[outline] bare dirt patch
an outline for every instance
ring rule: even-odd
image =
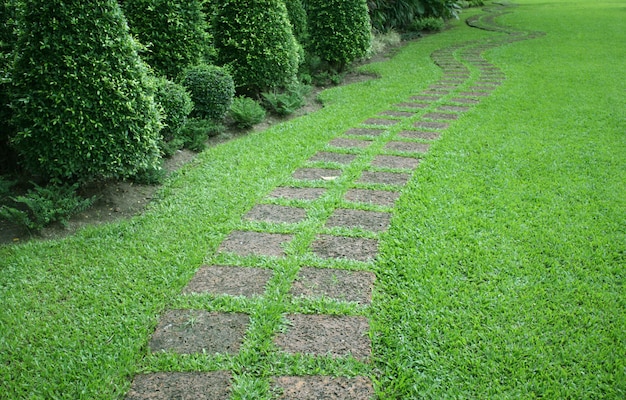
[[[244,216],[244,220],[269,222],[276,223],[298,223],[306,219],[306,210],[302,208],[293,207],[270,204],[257,204]]]
[[[372,299],[372,293],[375,277],[373,273],[365,271],[350,271],[334,269],[303,267],[299,272],[297,277],[292,286],[290,294],[295,297],[307,297],[311,298],[320,297],[326,297],[340,301],[355,302],[365,305],[370,304]]]
[[[378,172],[364,171],[361,176],[356,182],[359,183],[377,184],[392,185],[396,185],[401,186],[406,184],[410,180],[411,176],[410,174],[402,173]]]
[[[315,315],[298,314],[286,315],[288,325],[285,332],[278,334],[275,339],[276,345],[287,353],[294,354],[305,354],[319,356],[341,357],[352,356],[359,360],[366,361],[371,355],[371,343],[368,336],[369,326],[367,318],[358,316]]]
[[[369,400],[374,399],[375,394],[370,380],[363,377],[350,378],[322,376],[305,376],[301,377],[278,377],[273,379],[273,388],[278,391],[282,392],[279,400]]]
[[[384,168],[408,169],[413,170],[419,166],[420,160],[416,158],[408,157],[385,155],[378,155],[372,162],[372,166]]]
[[[341,175],[342,171],[337,169],[315,168],[300,168],[295,171],[292,175],[293,178],[299,180],[305,180],[310,181],[321,180],[325,181],[337,179]]]
[[[268,195],[269,198],[281,198],[295,200],[299,200],[312,201],[318,199],[326,193],[326,189],[322,188],[305,188],[283,187],[277,187],[273,192]]]
[[[390,223],[391,217],[390,213],[370,211],[346,209],[336,209],[326,223],[327,228],[328,227],[359,228],[375,232],[381,232],[387,230]]]
[[[243,296],[248,297],[259,296],[263,295],[267,283],[274,273],[270,269],[227,266],[203,266],[197,272],[193,278],[183,290],[183,294],[202,293],[217,295]]]
[[[231,384],[232,378],[229,372],[221,371],[208,373],[193,373],[164,372],[137,375],[132,384],[130,391],[127,393],[126,400],[169,400],[173,399],[186,400],[226,400],[230,398]]]
[[[420,131],[409,130],[405,131],[398,132],[398,137],[412,139],[435,140],[440,137],[440,133],[433,131]]]
[[[345,196],[345,199],[352,202],[371,204],[382,206],[393,207],[401,194],[398,192],[378,190],[360,189],[349,189]]]
[[[336,163],[346,165],[350,164],[357,156],[353,154],[348,154],[329,152],[319,152],[309,159],[309,161],[314,161],[329,162]]]
[[[281,257],[285,256],[283,245],[293,239],[293,235],[258,232],[240,231],[233,231],[220,246],[218,252],[230,252],[242,256],[246,256],[255,255],[260,256]]]
[[[374,239],[344,237],[329,235],[318,235],[316,239],[312,244],[312,250],[318,257],[325,258],[349,259],[366,262],[376,258],[378,251],[378,241]]]
[[[163,315],[150,341],[149,346],[152,352],[166,351],[181,354],[200,354],[204,352],[212,354],[236,354],[239,350],[245,332],[249,323],[249,316],[241,313],[226,313],[208,312],[201,310],[169,310]]]

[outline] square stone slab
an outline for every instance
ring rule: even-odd
[[[282,394],[278,400],[374,400],[375,394],[372,383],[369,379],[362,377],[348,378],[340,377],[318,376],[312,376],[294,377],[287,376],[274,378],[272,386],[276,389],[282,390]]]
[[[452,106],[449,105],[445,106],[441,106],[437,109],[441,111],[461,112],[465,112],[470,110],[470,107],[466,106]]]
[[[382,206],[393,207],[400,194],[399,192],[364,189],[349,189],[345,195],[345,199],[352,202],[371,204]]]
[[[441,97],[439,96],[435,96],[429,95],[431,96],[420,95],[416,95],[418,96],[413,96],[409,99],[411,100],[424,101],[437,101],[441,99]]]
[[[405,185],[409,180],[411,176],[410,174],[402,173],[376,172],[364,171],[361,176],[356,182],[359,183],[382,184],[389,185]]]
[[[373,166],[384,168],[410,169],[414,169],[418,167],[420,160],[415,158],[407,157],[384,155],[379,155],[375,157],[372,163]]]
[[[460,97],[462,98],[454,98],[450,100],[451,102],[465,104],[478,104],[480,101],[476,99],[466,98]]]
[[[190,282],[183,290],[183,294],[200,293],[205,293],[217,295],[246,296],[246,297],[261,296],[264,292],[267,283],[274,273],[270,269],[226,266],[203,266],[197,272]]]
[[[430,144],[426,143],[406,142],[392,141],[386,144],[385,148],[391,150],[404,152],[415,153],[424,153],[429,152]]]
[[[330,152],[319,152],[309,159],[309,161],[313,161],[330,162],[347,165],[351,163],[357,156],[353,154],[346,154]]]
[[[467,92],[461,92],[458,94],[462,96],[473,97],[485,97],[490,95],[490,93],[486,92],[478,92],[474,91],[470,92],[469,91]]]
[[[437,122],[423,121],[419,121],[413,124],[416,128],[425,129],[446,129],[449,127],[449,123]]]
[[[322,188],[305,188],[283,187],[277,187],[273,192],[268,195],[269,198],[280,198],[294,200],[299,200],[312,201],[318,199],[326,193],[326,189]]]
[[[285,256],[283,245],[293,239],[293,235],[245,231],[233,231],[219,247],[219,252],[231,252],[243,256],[255,255],[264,256],[282,257]]]
[[[378,241],[374,239],[344,237],[329,235],[318,235],[316,239],[312,244],[312,250],[318,257],[325,258],[331,258],[350,259],[365,262],[370,261],[376,258],[378,251]]]
[[[411,112],[401,111],[387,110],[389,111],[384,111],[378,114],[382,115],[396,117],[402,118],[406,118],[411,117],[415,115],[415,113]]]
[[[386,131],[382,129],[362,128],[353,128],[345,132],[345,135],[362,136],[378,136],[384,133]]]
[[[406,108],[423,109],[428,107],[431,105],[424,103],[404,102],[402,103],[400,103],[396,104],[396,107],[402,108]]]
[[[370,125],[376,125],[391,126],[396,124],[400,122],[401,121],[396,120],[379,118],[370,118],[364,121],[363,120],[363,124]]]
[[[169,400],[173,399],[188,400],[226,400],[230,398],[231,384],[232,378],[229,372],[222,371],[208,373],[188,372],[183,373],[177,372],[162,372],[137,375],[134,380],[130,389],[125,398],[127,400]]]
[[[444,113],[435,112],[431,113],[428,113],[424,115],[423,114],[423,118],[429,119],[440,120],[454,120],[458,119],[459,115],[458,114]]]
[[[287,331],[276,336],[275,342],[278,347],[290,354],[306,354],[318,356],[343,357],[351,355],[358,360],[367,360],[371,355],[371,343],[368,336],[369,326],[367,318],[358,316],[315,315],[294,314],[285,316],[289,323]]]
[[[352,139],[342,138],[338,138],[329,142],[330,146],[341,148],[365,148],[369,146],[373,142],[366,140]]]
[[[409,130],[405,131],[398,132],[398,137],[405,138],[413,139],[434,140],[438,139],[440,136],[440,132],[430,131],[420,131]]]
[[[319,268],[303,267],[299,272],[297,277],[289,293],[295,297],[326,297],[341,301],[357,302],[364,305],[371,303],[373,287],[375,279],[374,273],[363,271],[351,271]]]
[[[333,180],[337,178],[341,175],[342,171],[336,169],[314,168],[300,168],[295,171],[292,175],[293,179],[304,180],[310,180],[308,181],[321,180],[328,181]]]
[[[306,218],[306,210],[301,208],[269,204],[256,204],[244,217],[245,220],[269,222],[274,223],[296,223],[300,222]]]
[[[328,227],[359,228],[376,232],[386,231],[390,223],[391,217],[391,213],[348,209],[336,209],[329,219],[327,220],[326,225]]]
[[[152,352],[166,351],[181,354],[200,354],[204,352],[212,354],[234,354],[238,353],[245,332],[249,323],[249,316],[241,313],[227,313],[209,312],[201,310],[169,310],[163,315],[150,341],[149,346]]]

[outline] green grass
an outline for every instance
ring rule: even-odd
[[[511,27],[547,32],[544,37],[492,49],[485,56],[507,74],[507,80],[492,95],[455,123],[431,149],[397,204],[391,230],[379,236],[360,231],[340,232],[355,236],[381,238],[381,258],[375,263],[333,262],[344,269],[370,269],[378,275],[372,308],[329,301],[291,301],[286,292],[301,265],[328,267],[331,263],[309,255],[308,246],[350,184],[345,178],[325,183],[329,193],[315,203],[283,202],[308,208],[310,218],[297,225],[258,224],[241,221],[241,217],[278,185],[294,183],[289,175],[335,136],[435,83],[442,74],[429,58],[432,51],[462,42],[503,36],[458,24],[452,29],[408,45],[390,61],[365,67],[382,78],[324,91],[325,109],[208,150],[166,183],[157,200],[146,214],[120,223],[87,228],[64,240],[0,247],[0,398],[123,398],[135,373],[160,370],[230,370],[235,374],[234,399],[270,398],[270,375],[320,373],[345,376],[368,375],[375,379],[379,398],[622,398],[626,396],[626,323],[624,277],[626,230],[626,81],[626,31],[621,21],[626,12],[622,1],[519,1],[520,6],[498,20]],[[148,354],[147,342],[164,308],[185,307],[250,313],[252,323],[240,353],[235,356]],[[356,360],[286,356],[276,352],[271,337],[283,327],[286,312],[319,312],[370,317],[375,359],[370,365]],[[251,299],[208,296],[180,296],[180,291],[202,263],[267,267],[276,271],[263,298]],[[232,230],[244,228],[296,234],[284,260],[216,254],[217,247]],[[343,177],[354,176],[383,144],[384,136],[344,171]]]

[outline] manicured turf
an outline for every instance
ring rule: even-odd
[[[123,398],[135,373],[156,370],[230,370],[235,374],[234,398],[269,398],[269,375],[321,373],[349,376],[370,375],[380,398],[622,398],[626,396],[626,294],[623,287],[626,258],[626,88],[626,31],[622,21],[626,11],[622,1],[519,1],[520,5],[497,21],[509,27],[547,33],[543,37],[495,48],[485,56],[504,71],[507,79],[491,96],[455,122],[432,147],[397,203],[390,231],[381,235],[380,260],[366,266],[378,275],[371,309],[329,301],[284,303],[288,280],[270,280],[265,300],[179,296],[182,289],[202,263],[262,264],[290,278],[303,263],[316,265],[305,246],[341,199],[329,196],[309,212],[309,222],[298,224],[296,233],[268,223],[262,227],[278,232],[298,234],[284,262],[214,255],[219,245],[233,229],[259,227],[240,218],[278,185],[290,182],[290,174],[334,137],[436,82],[442,74],[429,57],[433,51],[458,43],[503,35],[470,28],[459,22],[452,29],[408,45],[390,61],[365,67],[383,78],[326,91],[322,94],[325,110],[210,149],[168,181],[156,202],[145,215],[120,223],[88,228],[65,240],[0,247],[0,398]],[[285,312],[309,311],[368,316],[375,359],[371,364],[283,356],[275,352],[270,341]],[[255,321],[238,356],[194,356],[148,355],[147,342],[165,308],[192,306],[204,309],[248,312]],[[346,172],[356,171],[364,161],[357,160]],[[327,185],[341,189],[342,180]]]

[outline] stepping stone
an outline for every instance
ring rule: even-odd
[[[422,103],[404,102],[403,103],[399,103],[394,106],[401,108],[406,108],[423,109],[429,107],[429,104]]]
[[[386,131],[381,129],[363,128],[353,128],[345,132],[345,135],[362,136],[378,136],[384,133]]]
[[[411,100],[424,101],[436,101],[440,100],[441,97],[435,96],[427,96],[420,95],[416,96],[412,96],[410,99]]]
[[[303,267],[299,272],[290,290],[290,294],[295,297],[307,297],[311,298],[320,297],[324,297],[334,299],[339,301],[356,302],[363,305],[370,304],[372,299],[372,294],[375,277],[374,273],[363,271],[351,271],[321,268]]]
[[[461,92],[458,94],[462,96],[475,97],[484,97],[489,96],[489,93],[485,92],[477,92],[474,91],[470,92]]]
[[[128,393],[125,398],[127,400],[169,400],[173,399],[190,400],[226,400],[230,398],[232,376],[229,372],[223,371],[205,373],[193,372],[162,372],[146,374],[141,374],[136,376]]]
[[[390,223],[391,217],[391,213],[359,210],[345,209],[336,209],[326,223],[326,227],[359,228],[375,232],[381,232],[387,230]]]
[[[292,174],[293,179],[314,181],[315,180],[322,180],[326,181],[333,180],[337,178],[341,175],[342,171],[341,170],[320,168],[300,168]]]
[[[345,199],[352,202],[378,205],[380,206],[393,207],[401,194],[398,192],[364,189],[349,189],[345,195]]]
[[[201,354],[205,352],[211,354],[234,354],[238,353],[245,332],[250,321],[248,315],[239,313],[229,313],[209,312],[202,310],[169,310],[162,316],[149,344],[150,349],[153,353],[164,351],[182,354]]]
[[[330,146],[341,148],[365,148],[369,146],[373,142],[366,140],[350,139],[342,138],[338,138],[329,142]]]
[[[428,113],[424,115],[423,114],[423,118],[429,119],[442,120],[455,120],[459,118],[458,114],[442,113],[434,112],[432,113]]]
[[[298,223],[306,218],[306,210],[301,208],[269,204],[256,204],[244,217],[245,220],[278,223]]]
[[[434,89],[424,91],[425,94],[446,95],[449,93],[449,90]]]
[[[388,110],[390,111],[384,111],[378,114],[389,116],[403,118],[411,117],[415,115],[416,114],[412,112],[398,111]]]
[[[386,144],[385,149],[396,151],[406,152],[413,153],[424,153],[428,152],[430,148],[430,144],[426,143],[407,142],[393,141]]]
[[[375,399],[375,394],[372,383],[369,379],[362,377],[349,378],[341,377],[317,376],[309,376],[297,377],[286,376],[274,378],[272,386],[278,391],[282,391],[282,395],[277,399],[282,400],[369,400]]]
[[[355,359],[366,361],[371,355],[371,343],[368,336],[369,326],[367,318],[359,316],[314,315],[293,314],[286,316],[288,327],[286,332],[278,334],[275,340],[276,345],[284,351],[291,354],[307,354],[317,356],[344,357],[352,355]]]
[[[492,80],[494,81],[488,80],[484,81],[477,81],[476,84],[479,85],[485,85],[498,86],[502,84],[502,81],[498,80]]]
[[[250,297],[263,295],[267,283],[274,273],[270,269],[227,266],[203,266],[198,271],[190,282],[183,290],[183,294],[202,293],[217,295],[241,296]]]
[[[415,158],[409,157],[396,156],[386,155],[379,155],[372,161],[372,166],[384,168],[409,169],[414,169],[419,166],[420,160]]]
[[[249,256],[253,255],[258,256],[283,257],[285,256],[283,245],[293,239],[294,235],[245,231],[233,231],[220,246],[218,252],[230,252],[242,256]]]
[[[376,172],[364,171],[359,179],[356,183],[382,184],[387,185],[405,185],[409,180],[411,176],[410,174],[402,173],[380,172]]]
[[[330,162],[347,165],[351,163],[357,156],[353,154],[348,154],[329,152],[319,152],[308,160],[313,162],[317,161],[326,162]]]
[[[466,112],[470,110],[471,108],[467,106],[453,106],[447,105],[449,106],[441,106],[437,109],[441,111],[461,112]]]
[[[396,120],[379,118],[369,118],[363,122],[363,124],[372,125],[378,125],[391,126],[396,124],[400,122],[401,121]]]
[[[449,125],[448,123],[436,122],[423,121],[419,121],[415,123],[414,122],[414,127],[424,129],[446,129],[450,126]]]
[[[398,137],[414,139],[433,140],[437,139],[441,136],[439,132],[419,131],[408,130],[406,131],[402,131],[398,133]]]
[[[465,104],[478,104],[480,101],[476,99],[466,98],[454,98],[450,100],[451,102]]]
[[[333,258],[350,259],[365,262],[373,260],[376,256],[378,252],[378,241],[374,239],[356,238],[328,235],[318,235],[316,239],[312,244],[313,253],[322,258]]]
[[[311,201],[316,200],[322,196],[326,193],[326,189],[320,188],[305,188],[283,187],[277,187],[273,192],[268,195],[269,198],[280,198],[294,200],[302,200]]]
[[[474,86],[469,88],[470,91],[493,91],[495,87],[491,86]]]

